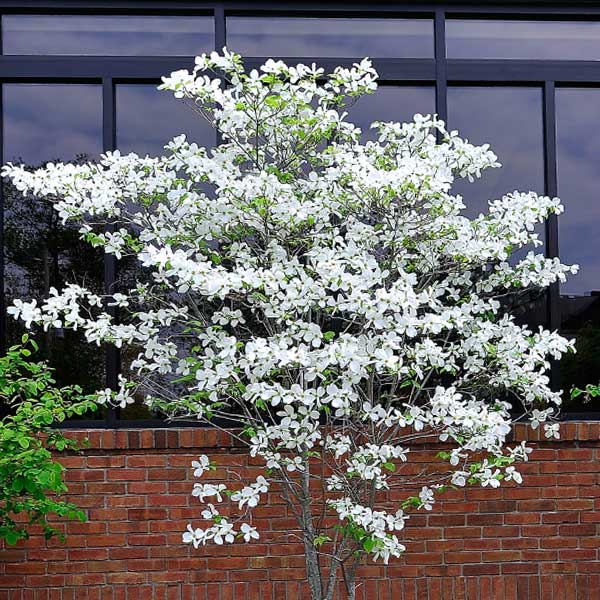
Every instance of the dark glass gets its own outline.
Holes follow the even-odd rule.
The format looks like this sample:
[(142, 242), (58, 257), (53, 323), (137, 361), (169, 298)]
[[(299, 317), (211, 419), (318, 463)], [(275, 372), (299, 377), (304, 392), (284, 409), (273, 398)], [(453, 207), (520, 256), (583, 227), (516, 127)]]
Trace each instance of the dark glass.
[(81, 155), (96, 157), (102, 152), (102, 97), (100, 85), (42, 84), (3, 84), (4, 124), (4, 162), (23, 162), (28, 165), (37, 166), (49, 160), (70, 161)]
[[(16, 298), (41, 302), (52, 287), (60, 289), (69, 282), (79, 283), (99, 294), (103, 289), (103, 254), (79, 239), (78, 226), (73, 224), (63, 225), (48, 199), (21, 195), (8, 180), (4, 180), (4, 290), (7, 306)], [(22, 163), (31, 168), (41, 167), (46, 161), (81, 161), (94, 159), (102, 150), (102, 102), (101, 87), (92, 85), (33, 84), (3, 84), (4, 157), (7, 162)], [(80, 383), (87, 392), (104, 387), (104, 358), (102, 350), (85, 342), (81, 333), (68, 330), (43, 331), (36, 329), (33, 334), (41, 347), (40, 357), (48, 359), (60, 384)], [(20, 322), (7, 317), (7, 344), (18, 343), (24, 330)]]
[(481, 178), (472, 183), (462, 180), (456, 182), (454, 190), (463, 196), (470, 217), (486, 211), (488, 202), (514, 190), (544, 192), (542, 93), (540, 88), (516, 87), (448, 87), (448, 124), (450, 129), (458, 131), (460, 136), (475, 144), (489, 143), (493, 152), (497, 155), (502, 167), (485, 171)]
[(159, 155), (164, 153), (164, 146), (175, 136), (185, 133), (188, 140), (202, 146), (211, 146), (215, 143), (216, 135), (214, 130), (208, 122), (181, 99), (177, 99), (168, 91), (158, 91), (155, 85), (122, 84), (116, 86), (116, 96), (117, 148), (123, 152), (135, 152), (141, 155)]
[(335, 18), (247, 17), (227, 18), (227, 44), (230, 49), (247, 56), (318, 57), (322, 58), (353, 57), (392, 58), (396, 57), (432, 58), (434, 54), (433, 20), (429, 19), (363, 18)]
[(554, 60), (596, 60), (600, 58), (600, 22), (572, 21), (453, 19), (447, 19), (446, 24), (446, 45), (448, 58), (465, 59), (531, 59)]
[(3, 15), (2, 20), (2, 46), (4, 55), (56, 55), (153, 56), (190, 56), (214, 49), (214, 26), (212, 17), (172, 16), (49, 15)]
[(396, 121), (400, 122), (411, 121), (415, 113), (430, 114), (435, 113), (435, 95), (433, 86), (380, 86), (374, 94), (364, 96), (358, 99), (356, 103), (349, 108), (347, 120), (362, 128), (364, 140), (374, 140), (378, 137), (375, 129), (369, 129), (372, 121)]
[[(175, 136), (185, 133), (189, 141), (208, 147), (213, 146), (216, 140), (215, 131), (206, 120), (182, 100), (174, 98), (170, 92), (157, 90), (155, 85), (124, 85), (116, 85), (117, 147), (123, 152), (135, 152), (142, 155), (159, 155), (165, 153), (164, 146)], [(137, 282), (151, 279), (133, 257), (121, 261), (117, 285), (125, 289), (132, 287)], [(120, 410), (119, 416), (123, 419), (142, 419), (155, 417), (143, 403), (143, 396), (139, 395), (134, 404)], [(123, 373), (126, 377), (131, 375), (130, 364), (137, 357), (138, 348), (125, 348), (122, 352)]]
[(597, 410), (597, 406), (570, 402), (568, 397), (572, 386), (583, 387), (589, 383), (597, 384), (600, 380), (600, 237), (598, 233), (600, 222), (600, 203), (598, 199), (598, 188), (600, 184), (600, 172), (598, 168), (598, 158), (600, 150), (600, 138), (596, 135), (600, 114), (600, 89), (561, 89), (556, 91), (557, 130), (558, 191), (566, 210), (559, 218), (559, 244), (561, 260), (567, 264), (577, 264), (581, 267), (578, 275), (571, 275), (561, 287), (561, 317), (563, 334), (576, 340), (577, 353), (563, 358), (560, 365), (561, 387), (565, 392), (566, 409)]
[[(489, 169), (482, 174), (482, 178), (470, 183), (466, 180), (458, 180), (452, 190), (463, 196), (466, 207), (465, 214), (471, 218), (487, 211), (488, 202), (514, 190), (544, 192), (544, 166), (542, 92), (540, 88), (522, 87), (453, 87), (448, 88), (448, 115), (449, 128), (458, 130), (460, 136), (475, 144), (489, 143), (501, 163), (501, 168)], [(519, 322), (535, 327), (547, 322), (547, 304), (545, 291), (531, 290), (512, 300), (509, 306)], [(528, 246), (515, 252), (510, 263), (515, 263), (532, 250), (543, 254), (544, 248)], [(539, 225), (536, 229), (541, 240), (545, 239), (544, 225)]]

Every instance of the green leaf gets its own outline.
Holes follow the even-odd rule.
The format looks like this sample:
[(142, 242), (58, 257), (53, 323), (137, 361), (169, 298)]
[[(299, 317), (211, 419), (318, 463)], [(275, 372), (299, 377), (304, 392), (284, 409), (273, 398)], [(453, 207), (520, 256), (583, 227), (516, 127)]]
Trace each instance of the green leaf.
[(13, 530), (8, 530), (4, 535), (4, 540), (5, 540), (7, 544), (12, 546), (15, 545), (20, 538), (21, 537), (17, 531)]
[(331, 539), (330, 537), (325, 535), (320, 535), (316, 537), (315, 536), (313, 543), (314, 547), (319, 547), (328, 542), (332, 540)]
[(366, 538), (363, 542), (362, 546), (364, 550), (368, 553), (372, 552), (375, 546), (375, 541), (371, 538)]

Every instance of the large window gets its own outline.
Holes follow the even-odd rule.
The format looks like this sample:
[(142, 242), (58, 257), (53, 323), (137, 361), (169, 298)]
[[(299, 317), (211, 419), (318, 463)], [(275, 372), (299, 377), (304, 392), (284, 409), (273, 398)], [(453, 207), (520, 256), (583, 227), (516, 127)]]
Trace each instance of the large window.
[[(520, 318), (534, 326), (544, 324), (575, 338), (578, 354), (553, 367), (553, 382), (558, 390), (600, 381), (600, 246), (596, 232), (600, 227), (598, 145), (600, 120), (600, 7), (533, 3), (508, 6), (492, 2), (463, 4), (459, 13), (452, 3), (419, 3), (417, 13), (412, 3), (362, 4), (291, 2), (278, 12), (276, 4), (263, 2), (174, 5), (166, 1), (140, 2), (129, 15), (125, 8), (110, 13), (107, 7), (95, 14), (93, 2), (73, 1), (67, 15), (64, 2), (45, 0), (28, 3), (26, 10), (18, 1), (2, 3), (0, 73), (1, 82), (2, 161), (21, 161), (32, 167), (54, 160), (71, 161), (96, 158), (104, 149), (157, 155), (172, 136), (182, 133), (206, 147), (216, 143), (215, 134), (188, 106), (155, 89), (161, 75), (192, 64), (194, 55), (226, 46), (245, 55), (250, 68), (270, 57), (321, 63), (326, 69), (370, 56), (380, 74), (380, 90), (350, 108), (348, 117), (362, 127), (365, 140), (374, 138), (367, 125), (373, 120), (407, 120), (415, 113), (437, 113), (471, 142), (490, 142), (504, 166), (472, 184), (458, 185), (471, 216), (485, 210), (486, 201), (518, 188), (562, 196), (567, 212), (538, 231), (547, 255), (581, 264), (581, 274), (542, 296), (527, 298), (524, 306), (516, 307)], [(111, 289), (120, 278), (135, 275), (135, 265), (118, 264), (80, 244), (76, 232), (60, 224), (47, 204), (34, 196), (22, 200), (6, 183), (1, 187), (4, 214), (2, 279), (5, 305), (18, 296), (44, 297), (50, 288), (75, 279), (99, 289)], [(76, 335), (59, 331), (43, 336), (42, 350), (56, 368), (61, 381), (76, 381), (90, 387), (115, 386), (119, 372), (126, 372), (131, 357), (112, 348), (90, 351)], [(110, 410), (97, 425), (131, 425), (151, 418), (140, 404), (122, 412)], [(0, 342), (5, 346), (17, 340), (21, 332), (14, 321), (2, 318)], [(568, 411), (590, 411), (594, 407), (567, 404)]]

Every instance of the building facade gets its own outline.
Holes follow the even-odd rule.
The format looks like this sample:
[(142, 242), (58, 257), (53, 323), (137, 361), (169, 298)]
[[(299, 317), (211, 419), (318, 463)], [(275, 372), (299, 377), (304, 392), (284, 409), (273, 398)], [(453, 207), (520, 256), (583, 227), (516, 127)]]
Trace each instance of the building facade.
[[(316, 62), (327, 68), (370, 56), (380, 75), (380, 91), (353, 106), (349, 117), (365, 129), (372, 120), (407, 120), (415, 113), (436, 113), (472, 142), (489, 142), (504, 166), (475, 183), (458, 187), (472, 216), (484, 209), (487, 200), (517, 188), (561, 196), (567, 212), (548, 221), (542, 234), (546, 254), (582, 266), (579, 275), (520, 306), (522, 320), (560, 330), (576, 338), (578, 353), (553, 366), (553, 385), (564, 390), (600, 381), (600, 7), (597, 2), (238, 2), (70, 0), (0, 0), (2, 53), (0, 57), (1, 162), (23, 162), (34, 168), (47, 162), (91, 159), (108, 150), (157, 154), (171, 137), (183, 132), (205, 146), (216, 143), (216, 135), (183, 105), (155, 87), (163, 74), (192, 65), (194, 55), (225, 46), (242, 54), (250, 68), (271, 57), (297, 62)], [(120, 411), (113, 409), (67, 425), (93, 442), (84, 456), (66, 457), (74, 502), (90, 509), (88, 524), (67, 526), (68, 544), (47, 549), (41, 539), (31, 539), (23, 550), (0, 551), (0, 598), (302, 598), (302, 560), (287, 529), (291, 522), (275, 496), (263, 519), (272, 532), (268, 544), (197, 553), (179, 547), (180, 532), (195, 513), (189, 502), (188, 461), (200, 451), (230, 456), (232, 470), (252, 471), (252, 465), (216, 431), (170, 427), (139, 404)], [(598, 451), (600, 447), (600, 414), (592, 404), (570, 402), (566, 393), (562, 441), (539, 443), (523, 487), (457, 493), (413, 528), (406, 560), (385, 569), (367, 567), (362, 598), (600, 598)], [(77, 232), (61, 225), (52, 209), (32, 196), (24, 200), (6, 183), (2, 188), (2, 286), (0, 341), (4, 348), (16, 342), (22, 333), (4, 312), (15, 297), (44, 297), (50, 289), (77, 278), (96, 290), (114, 290), (120, 282), (136, 276), (135, 265), (105, 257), (79, 242)], [(116, 386), (118, 373), (126, 373), (132, 357), (108, 347), (102, 353), (85, 346), (75, 334), (60, 331), (42, 336), (42, 348), (62, 383), (80, 383), (87, 389)], [(424, 462), (431, 459), (436, 449), (422, 448)], [(524, 439), (533, 433), (521, 428), (514, 435)]]

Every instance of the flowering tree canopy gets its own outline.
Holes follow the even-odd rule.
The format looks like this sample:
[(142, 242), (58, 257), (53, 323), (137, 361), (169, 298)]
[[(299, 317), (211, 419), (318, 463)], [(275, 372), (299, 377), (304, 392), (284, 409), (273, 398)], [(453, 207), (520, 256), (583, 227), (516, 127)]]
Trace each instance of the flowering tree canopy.
[[(433, 116), (415, 115), (413, 123), (375, 123), (378, 141), (361, 143), (361, 131), (346, 120), (346, 108), (360, 96), (375, 92), (377, 75), (368, 59), (326, 75), (321, 68), (270, 61), (246, 74), (240, 56), (225, 51), (197, 57), (193, 71), (175, 71), (159, 86), (187, 103), (219, 131), (222, 143), (208, 150), (181, 136), (168, 143), (165, 156), (155, 158), (106, 153), (97, 164), (50, 164), (34, 172), (10, 164), (2, 171), (22, 192), (48, 196), (64, 221), (79, 222), (83, 238), (118, 258), (132, 256), (140, 263), (140, 283), (104, 298), (73, 282), (43, 302), (17, 300), (9, 311), (26, 324), (81, 329), (89, 343), (139, 347), (129, 382), (122, 378), (120, 389), (99, 391), (99, 400), (126, 406), (140, 392), (152, 408), (171, 418), (238, 424), (231, 433), (247, 443), (251, 455), (264, 461), (264, 475), (232, 489), (221, 483), (196, 483), (192, 494), (206, 504), (200, 527), (190, 525), (182, 540), (193, 545), (258, 539), (251, 512), (269, 490), (281, 493), (297, 518), (304, 544), (311, 597), (332, 599), (340, 564), (345, 570), (351, 595), (356, 564), (365, 553), (385, 562), (405, 551), (399, 534), (412, 511), (431, 509), (437, 494), (450, 486), (499, 486), (502, 480), (521, 480), (514, 463), (527, 458), (527, 447), (505, 445), (515, 413), (557, 438), (559, 426), (550, 422), (561, 399), (549, 386), (549, 362), (573, 347), (556, 332), (529, 329), (510, 316), (508, 300), (561, 280), (576, 269), (532, 251), (540, 242), (535, 227), (563, 209), (558, 199), (517, 192), (490, 201), (488, 213), (467, 219), (461, 197), (451, 192), (455, 178), (477, 179), (484, 169), (500, 166), (489, 146), (473, 146)], [(435, 474), (402, 475), (414, 439), (433, 435), (448, 445)], [(203, 455), (192, 464), (197, 478), (216, 467)], [(397, 506), (381, 503), (387, 489), (405, 495)], [(315, 485), (323, 487), (322, 503), (310, 500)], [(325, 559), (329, 567), (326, 578), (319, 568)]]

